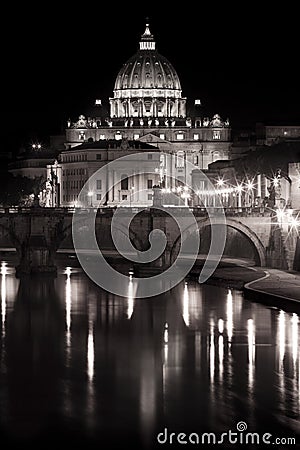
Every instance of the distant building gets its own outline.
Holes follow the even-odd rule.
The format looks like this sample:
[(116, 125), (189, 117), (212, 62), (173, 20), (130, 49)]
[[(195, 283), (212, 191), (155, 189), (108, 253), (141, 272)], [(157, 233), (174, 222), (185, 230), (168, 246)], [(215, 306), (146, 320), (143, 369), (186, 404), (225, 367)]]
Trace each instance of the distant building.
[(47, 172), (47, 165), (52, 164), (56, 157), (56, 153), (47, 149), (32, 147), (26, 151), (19, 154), (13, 161), (9, 162), (8, 167), (9, 172), (16, 176), (18, 175), (25, 176), (29, 178), (42, 177), (46, 180)]
[(300, 139), (300, 125), (296, 126), (285, 126), (281, 125), (277, 126), (271, 125), (266, 125), (258, 123), (256, 127), (257, 145), (271, 145), (281, 140), (289, 139)]
[[(100, 204), (110, 206), (122, 205), (127, 206), (139, 205), (148, 206), (152, 205), (153, 186), (161, 182), (160, 175), (160, 153), (158, 149), (143, 142), (122, 140), (102, 140), (95, 142), (87, 142), (60, 153), (60, 162), (55, 169), (54, 165), (48, 167), (48, 176), (51, 180), (55, 177), (53, 186), (59, 186), (59, 194), (55, 193), (55, 198), (60, 198), (60, 204), (67, 206), (95, 206)], [(128, 159), (114, 165), (113, 169), (110, 168), (92, 182), (90, 178), (97, 170), (125, 155)], [(87, 181), (89, 181), (79, 200), (78, 196)]]
[(290, 163), (289, 166), (289, 177), (291, 181), (291, 207), (300, 211), (300, 162), (297, 163)]

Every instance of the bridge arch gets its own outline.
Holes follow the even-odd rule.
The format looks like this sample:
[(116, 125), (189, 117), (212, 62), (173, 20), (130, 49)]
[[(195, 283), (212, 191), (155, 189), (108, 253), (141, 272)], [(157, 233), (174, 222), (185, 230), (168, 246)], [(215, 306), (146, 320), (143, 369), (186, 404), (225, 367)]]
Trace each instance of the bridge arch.
[[(260, 239), (254, 231), (240, 221), (230, 218), (226, 218), (226, 226), (234, 229), (238, 231), (250, 241), (254, 248), (257, 254), (259, 261), (259, 265), (263, 267), (266, 266), (266, 251)], [(174, 261), (179, 251), (181, 239), (181, 237), (179, 234), (174, 241), (171, 251), (170, 257), (171, 265)], [(197, 220), (198, 227), (199, 231), (204, 228), (210, 226), (210, 220), (207, 218)], [(189, 237), (189, 228), (192, 228), (192, 226), (183, 231)], [(220, 225), (224, 223), (220, 221)], [(217, 224), (219, 222), (213, 222)]]
[(17, 237), (13, 231), (11, 229), (9, 225), (7, 226), (3, 224), (0, 223), (0, 229), (6, 232), (10, 239), (12, 244), (16, 249), (18, 252), (21, 248), (21, 242)]
[[(144, 248), (143, 242), (139, 237), (134, 231), (130, 229), (130, 238), (132, 242), (133, 245), (137, 250), (142, 251)], [(72, 239), (72, 222), (71, 222), (63, 228), (62, 233), (62, 238), (60, 242), (58, 243), (57, 248), (58, 249), (61, 244), (67, 237), (71, 237)], [(118, 227), (115, 229), (118, 231), (126, 238), (127, 234), (127, 230), (125, 226), (124, 229), (121, 224), (118, 224)], [(103, 226), (107, 229), (109, 228), (110, 229), (111, 222), (106, 222), (108, 223), (101, 224)], [(82, 225), (83, 227), (86, 223), (84, 219), (82, 221)], [(97, 237), (97, 220), (96, 222), (96, 235)], [(100, 222), (98, 225), (100, 226)]]

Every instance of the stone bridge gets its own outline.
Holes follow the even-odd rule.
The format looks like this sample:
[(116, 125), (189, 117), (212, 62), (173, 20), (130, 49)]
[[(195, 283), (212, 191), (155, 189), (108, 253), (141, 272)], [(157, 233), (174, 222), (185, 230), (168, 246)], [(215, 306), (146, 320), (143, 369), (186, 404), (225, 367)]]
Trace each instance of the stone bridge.
[[(55, 254), (64, 241), (72, 242), (72, 221), (74, 210), (66, 208), (44, 208), (35, 207), (24, 209), (10, 209), (0, 210), (0, 241), (16, 248), (19, 261), (16, 270), (17, 275), (39, 273), (43, 272), (56, 274)], [(290, 229), (287, 233), (278, 223), (276, 217), (270, 211), (259, 209), (238, 209), (226, 209), (227, 240), (225, 250), (232, 257), (243, 256), (240, 252), (246, 252), (244, 256), (254, 259), (257, 265), (282, 269), (299, 270), (300, 246), (297, 230)], [(149, 246), (148, 236), (151, 231), (155, 229), (163, 230), (167, 238), (167, 245), (164, 253), (157, 263), (163, 268), (170, 266), (175, 260), (180, 247), (181, 238), (177, 224), (169, 214), (154, 208), (140, 210), (133, 208), (136, 214), (130, 225), (130, 238), (134, 247), (139, 250), (146, 250)], [(112, 253), (114, 249), (110, 231), (111, 223), (116, 208), (101, 208), (97, 210), (96, 221), (96, 236), (100, 248)], [(209, 219), (206, 211), (198, 208), (192, 210), (197, 222), (200, 235), (201, 245), (199, 253), (207, 253), (210, 234)], [(82, 232), (90, 232), (85, 225), (85, 218), (92, 213), (92, 209), (82, 210)], [(122, 208), (122, 213), (124, 217), (129, 214), (129, 208)], [(182, 215), (186, 214), (187, 209), (180, 208)]]

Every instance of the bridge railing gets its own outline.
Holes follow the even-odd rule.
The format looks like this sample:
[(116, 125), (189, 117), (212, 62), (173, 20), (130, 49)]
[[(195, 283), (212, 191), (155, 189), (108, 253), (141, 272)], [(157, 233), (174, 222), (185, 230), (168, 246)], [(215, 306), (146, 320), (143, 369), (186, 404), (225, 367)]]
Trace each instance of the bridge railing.
[[(82, 214), (93, 213), (97, 212), (98, 215), (105, 214), (114, 214), (118, 207), (116, 206), (102, 206), (98, 208), (92, 207), (81, 208), (69, 207), (0, 207), (0, 214), (47, 214), (45, 215), (54, 214), (61, 215), (68, 214), (73, 214), (75, 211)], [(201, 207), (166, 206), (165, 211), (174, 209), (179, 210), (182, 212), (188, 210), (196, 216), (206, 216), (208, 213), (217, 214), (223, 210), (227, 216), (237, 216), (241, 217), (258, 216), (271, 216), (276, 215), (276, 211), (268, 207), (226, 207), (228, 208), (209, 207), (205, 208)], [(134, 206), (130, 207), (126, 206), (127, 207), (121, 207), (124, 212), (128, 211), (137, 213), (144, 211), (150, 211), (153, 207), (142, 207)], [(299, 217), (300, 215), (300, 210), (293, 210), (293, 215)]]

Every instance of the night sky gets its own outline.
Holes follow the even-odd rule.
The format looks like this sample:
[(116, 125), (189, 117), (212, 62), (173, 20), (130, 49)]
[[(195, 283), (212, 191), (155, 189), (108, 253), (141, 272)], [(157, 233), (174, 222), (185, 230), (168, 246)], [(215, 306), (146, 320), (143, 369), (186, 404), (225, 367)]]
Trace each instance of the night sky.
[(152, 3), (143, 2), (143, 6), (138, 8), (130, 3), (123, 3), (122, 9), (112, 2), (101, 11), (102, 3), (83, 2), (77, 9), (73, 4), (64, 11), (53, 3), (49, 6), (41, 2), (35, 7), (18, 7), (18, 14), (8, 10), (7, 17), (11, 17), (9, 32), (2, 32), (4, 63), (2, 70), (2, 108), (5, 118), (1, 151), (14, 151), (23, 143), (36, 139), (46, 143), (48, 135), (60, 133), (69, 117), (75, 118), (93, 105), (95, 98), (99, 98), (108, 105), (108, 97), (112, 95), (115, 78), (123, 63), (137, 51), (140, 35), (144, 32), (145, 18), (149, 17), (151, 30), (155, 37), (159, 53), (167, 57), (174, 66), (180, 78), (184, 96), (192, 103), (195, 98), (201, 98), (204, 113), (208, 115), (219, 113), (224, 119), (229, 117), (233, 127), (253, 126), (257, 121), (271, 124), (300, 125), (299, 102), (299, 40), (296, 23), (297, 13), (282, 3), (266, 11), (259, 5), (241, 3), (239, 8), (229, 9), (226, 3), (221, 7), (211, 2), (199, 4), (199, 10), (194, 10), (192, 2), (186, 3), (187, 10), (178, 9), (174, 3), (164, 3), (170, 10), (163, 12)]

